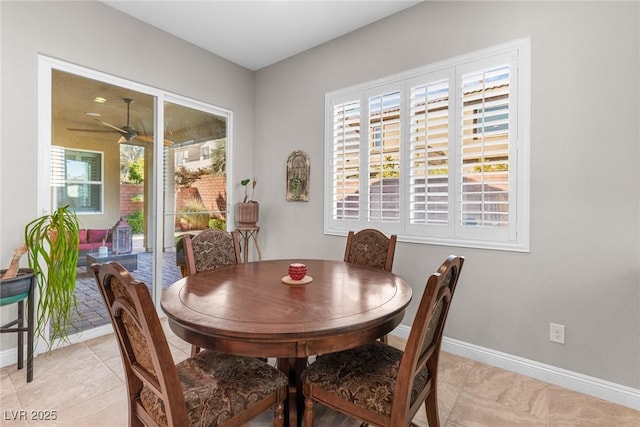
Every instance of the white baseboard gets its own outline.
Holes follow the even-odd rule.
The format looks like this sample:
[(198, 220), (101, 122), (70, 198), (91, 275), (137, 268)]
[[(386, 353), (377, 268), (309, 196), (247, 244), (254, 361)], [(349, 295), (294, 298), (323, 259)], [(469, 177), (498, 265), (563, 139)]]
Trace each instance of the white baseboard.
[[(0, 351), (0, 368), (16, 364), (17, 362), (17, 346), (12, 348)], [(25, 358), (24, 365), (26, 370), (26, 345), (25, 348)]]
[[(640, 410), (640, 390), (553, 366), (468, 343), (447, 337), (443, 337), (441, 350), (506, 370), (534, 378), (552, 384), (634, 409)], [(391, 334), (407, 340), (410, 328), (401, 324)]]

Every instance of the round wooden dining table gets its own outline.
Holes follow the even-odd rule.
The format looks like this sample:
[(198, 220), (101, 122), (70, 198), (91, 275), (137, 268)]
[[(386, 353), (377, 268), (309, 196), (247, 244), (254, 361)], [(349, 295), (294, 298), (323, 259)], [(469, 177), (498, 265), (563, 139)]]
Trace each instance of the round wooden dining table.
[[(163, 292), (161, 305), (168, 318), (169, 326), (175, 334), (191, 344), (204, 348), (237, 355), (278, 358), (278, 368), (289, 375), (291, 395), (295, 397), (296, 411), (288, 410), (292, 403), (284, 406), (287, 414), (286, 424), (295, 425), (301, 423), (304, 400), (298, 375), (306, 365), (307, 357), (352, 348), (374, 340), (388, 333), (400, 324), (412, 296), (411, 288), (405, 280), (392, 273), (338, 261), (309, 259), (286, 259), (262, 261), (228, 266), (182, 278)], [(306, 284), (285, 284), (290, 263), (304, 263), (311, 281)]]

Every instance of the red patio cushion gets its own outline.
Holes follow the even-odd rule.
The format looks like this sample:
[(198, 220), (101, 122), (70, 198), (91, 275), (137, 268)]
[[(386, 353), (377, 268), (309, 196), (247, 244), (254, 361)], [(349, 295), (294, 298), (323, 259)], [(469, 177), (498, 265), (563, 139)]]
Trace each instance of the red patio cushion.
[(79, 229), (79, 242), (80, 244), (88, 242), (87, 241), (87, 230), (85, 229)]
[(107, 235), (108, 230), (96, 229), (89, 229), (87, 235), (87, 241), (90, 242), (102, 242), (102, 241)]

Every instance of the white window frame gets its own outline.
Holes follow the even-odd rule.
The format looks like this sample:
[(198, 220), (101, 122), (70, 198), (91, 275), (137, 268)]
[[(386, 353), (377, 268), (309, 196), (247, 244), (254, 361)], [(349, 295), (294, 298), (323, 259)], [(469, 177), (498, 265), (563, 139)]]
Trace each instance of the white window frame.
[[(345, 235), (350, 230), (376, 228), (388, 234), (396, 234), (399, 241), (439, 245), (466, 247), (523, 252), (529, 252), (530, 180), (530, 40), (526, 38), (510, 42), (411, 70), (382, 79), (331, 92), (325, 95), (325, 213), (324, 234)], [(462, 223), (461, 206), (462, 119), (460, 101), (462, 97), (461, 79), (463, 74), (502, 64), (509, 64), (508, 185), (508, 202), (500, 202), (508, 206), (508, 224), (503, 226), (481, 225), (470, 226)], [(444, 225), (416, 224), (409, 220), (409, 171), (411, 166), (410, 153), (410, 88), (421, 82), (433, 82), (438, 79), (448, 79), (449, 84), (448, 131), (448, 222)], [(368, 139), (369, 97), (384, 93), (391, 88), (400, 88), (402, 97), (400, 115), (401, 124), (400, 171), (400, 222), (373, 221), (368, 219), (368, 150), (370, 146)], [(359, 217), (346, 220), (334, 217), (334, 106), (357, 101), (360, 105), (359, 140), (360, 154)]]

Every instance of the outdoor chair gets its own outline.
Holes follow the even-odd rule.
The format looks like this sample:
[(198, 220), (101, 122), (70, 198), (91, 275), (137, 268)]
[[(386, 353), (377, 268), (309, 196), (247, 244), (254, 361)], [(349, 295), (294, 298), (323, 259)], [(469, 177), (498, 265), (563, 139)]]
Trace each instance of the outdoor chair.
[(184, 234), (177, 239), (176, 244), (176, 264), (180, 269), (182, 276), (183, 277), (187, 276), (187, 265), (186, 261), (184, 245), (185, 237), (188, 236), (192, 238), (196, 235), (192, 234)]
[(203, 351), (175, 365), (161, 324), (147, 287), (143, 282), (134, 280), (125, 268), (113, 261), (102, 265), (93, 264), (91, 268), (108, 310), (117, 338), (123, 363), (127, 386), (129, 413), (129, 426), (237, 426), (245, 423), (268, 409), (273, 408), (273, 426), (284, 426), (284, 400), (287, 395), (288, 379), (284, 374), (271, 366), (252, 357), (235, 356), (209, 351)]
[(423, 403), (426, 407), (426, 414), (430, 427), (439, 427), (439, 419), (437, 402), (438, 362), (443, 330), (452, 298), (464, 261), (462, 257), (450, 256), (428, 279), (409, 336), (404, 352), (391, 346), (377, 341), (352, 349), (320, 356), (302, 374), (303, 390), (306, 397), (304, 418), (306, 427), (312, 427), (314, 419), (314, 402), (319, 403), (372, 425), (391, 427), (413, 425), (412, 420)]

